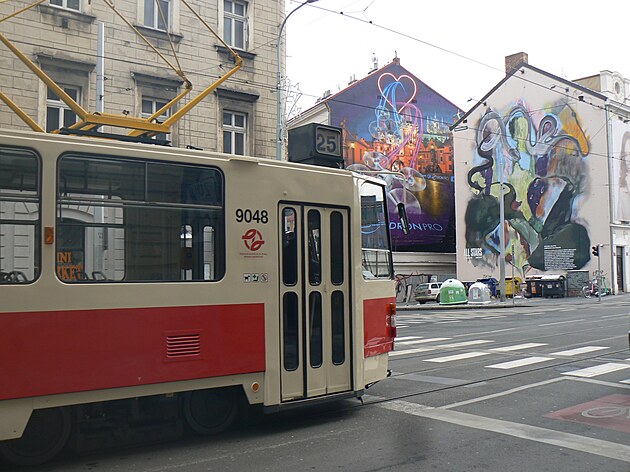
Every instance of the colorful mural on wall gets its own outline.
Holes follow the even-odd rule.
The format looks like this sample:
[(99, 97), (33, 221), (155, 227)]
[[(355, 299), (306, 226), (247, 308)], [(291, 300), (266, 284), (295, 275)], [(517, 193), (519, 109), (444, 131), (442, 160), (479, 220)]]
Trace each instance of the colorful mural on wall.
[(630, 221), (630, 131), (627, 125), (620, 122), (613, 121), (611, 132), (612, 149), (611, 150), (611, 193), (612, 217), (613, 221), (622, 222), (626, 222)]
[[(566, 103), (553, 103), (543, 109), (530, 110), (524, 101), (519, 101), (500, 113), (491, 108), (486, 109), (476, 126), (474, 159), (467, 175), (468, 186), (473, 194), (468, 201), (465, 214), (466, 259), (475, 266), (496, 269), (500, 252), (500, 231), (504, 231), (505, 254), (511, 254), (515, 268), (523, 275), (532, 268), (545, 271), (580, 269), (589, 261), (591, 244), (587, 228), (579, 217), (579, 200), (588, 190), (589, 182), (586, 161), (590, 151), (590, 142), (574, 109)], [(500, 211), (501, 181), (503, 181), (504, 223), (500, 225)]]
[[(387, 182), (390, 227), (394, 251), (455, 252), (455, 220), (452, 135), (448, 127), (462, 111), (413, 76), (396, 61), (373, 73), (359, 83), (341, 92), (328, 101), (332, 125), (342, 127), (344, 134), (344, 155), (346, 168), (373, 171), (395, 171), (400, 175), (380, 174)], [(408, 235), (403, 235), (395, 205), (400, 201), (405, 201), (411, 229)]]

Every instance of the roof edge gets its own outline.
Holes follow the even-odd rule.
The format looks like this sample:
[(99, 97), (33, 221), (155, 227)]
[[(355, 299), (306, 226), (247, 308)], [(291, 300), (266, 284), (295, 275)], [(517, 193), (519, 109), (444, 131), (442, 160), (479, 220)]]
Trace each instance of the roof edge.
[(489, 97), (509, 79), (518, 73), (522, 73), (521, 68), (527, 68), (535, 72), (545, 76), (555, 81), (557, 81), (600, 99), (605, 102), (609, 99), (601, 94), (567, 79), (562, 78), (524, 62), (521, 62), (513, 71), (508, 74), (502, 79), (468, 111), (448, 128), (452, 131), (471, 115), (479, 106), (484, 104)]

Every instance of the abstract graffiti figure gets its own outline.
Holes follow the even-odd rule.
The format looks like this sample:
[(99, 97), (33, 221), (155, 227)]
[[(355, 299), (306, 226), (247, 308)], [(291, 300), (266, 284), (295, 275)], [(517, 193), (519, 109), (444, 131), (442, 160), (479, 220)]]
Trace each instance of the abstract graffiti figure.
[[(480, 259), (472, 259), (472, 263), (495, 268), (501, 251), (499, 231), (504, 231), (507, 246), (504, 252), (513, 254), (514, 265), (524, 274), (530, 268), (545, 270), (582, 268), (590, 259), (590, 241), (586, 227), (576, 222), (576, 198), (586, 189), (587, 177), (584, 160), (589, 151), (588, 141), (577, 120), (576, 115), (568, 105), (562, 104), (553, 108), (557, 113), (546, 112), (535, 124), (534, 114), (529, 112), (523, 103), (518, 103), (504, 116), (489, 108), (479, 122), (476, 138), (476, 152), (472, 168), (468, 172), (467, 181), (474, 194), (468, 203), (465, 215), (465, 235), (467, 248), (481, 248), (484, 256)], [(501, 222), (499, 214), (499, 197), (504, 199), (505, 221)]]

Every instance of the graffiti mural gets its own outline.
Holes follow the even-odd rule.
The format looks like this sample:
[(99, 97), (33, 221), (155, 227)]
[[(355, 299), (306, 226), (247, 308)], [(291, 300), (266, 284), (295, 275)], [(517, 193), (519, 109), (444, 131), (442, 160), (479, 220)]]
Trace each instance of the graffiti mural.
[(613, 221), (624, 222), (630, 221), (630, 131), (626, 125), (613, 121), (613, 125), (611, 130), (612, 140), (611, 179), (612, 216)]
[[(392, 241), (395, 251), (418, 251), (455, 252), (453, 154), (452, 135), (448, 127), (461, 111), (409, 73), (397, 63), (393, 62), (360, 82), (334, 96), (328, 103), (331, 116), (331, 124), (342, 128), (344, 133), (344, 157), (347, 168), (376, 173), (387, 182), (388, 203)], [(409, 234), (403, 235), (396, 209), (397, 202), (405, 202), (411, 229)], [(397, 172), (378, 174), (379, 171)]]
[[(490, 108), (486, 110), (476, 127), (474, 159), (467, 176), (468, 185), (473, 195), (468, 201), (465, 213), (466, 258), (474, 266), (497, 267), (500, 250), (500, 231), (504, 231), (505, 254), (510, 254), (515, 268), (523, 275), (532, 268), (544, 271), (582, 268), (590, 260), (590, 239), (587, 229), (579, 217), (579, 198), (588, 190), (589, 178), (585, 161), (589, 153), (589, 139), (582, 127), (574, 110), (566, 103), (553, 105), (541, 110), (529, 110), (524, 102), (518, 102), (502, 114)], [(504, 222), (500, 222), (500, 197), (504, 200)]]

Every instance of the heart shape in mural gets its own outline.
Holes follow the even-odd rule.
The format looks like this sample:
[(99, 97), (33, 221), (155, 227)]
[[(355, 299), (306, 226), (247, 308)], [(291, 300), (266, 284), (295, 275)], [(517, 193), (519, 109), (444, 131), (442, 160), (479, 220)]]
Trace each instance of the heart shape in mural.
[[(399, 114), (413, 101), (416, 95), (417, 91), (417, 85), (415, 81), (409, 76), (405, 74), (395, 77), (391, 72), (387, 72), (380, 75), (378, 81), (378, 85), (379, 91), (386, 101), (392, 108), (397, 110)], [(404, 90), (406, 91), (413, 88), (413, 92), (408, 100), (402, 104), (400, 108), (396, 109), (396, 106), (394, 105), (384, 93), (384, 88), (383, 84), (385, 78), (390, 78), (394, 81), (387, 84), (388, 85), (391, 83), (397, 82), (401, 84)], [(402, 82), (402, 80), (409, 81), (410, 85), (409, 89)]]

